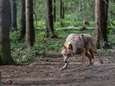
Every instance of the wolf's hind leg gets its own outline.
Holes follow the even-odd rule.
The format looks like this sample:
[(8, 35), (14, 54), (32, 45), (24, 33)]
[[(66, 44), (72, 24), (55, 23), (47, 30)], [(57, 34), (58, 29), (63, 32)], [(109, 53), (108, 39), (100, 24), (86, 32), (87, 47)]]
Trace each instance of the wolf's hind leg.
[(92, 65), (93, 64), (92, 57), (91, 53), (87, 51), (85, 54), (88, 58), (89, 60), (89, 64)]

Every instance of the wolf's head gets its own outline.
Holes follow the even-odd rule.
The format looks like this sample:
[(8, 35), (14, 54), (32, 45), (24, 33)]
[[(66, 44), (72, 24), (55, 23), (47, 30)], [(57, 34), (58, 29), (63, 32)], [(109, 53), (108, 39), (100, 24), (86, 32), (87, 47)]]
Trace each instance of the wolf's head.
[(66, 44), (68, 45), (64, 45), (62, 49), (61, 53), (64, 57), (64, 61), (66, 61), (69, 57), (73, 56), (73, 49), (72, 44)]

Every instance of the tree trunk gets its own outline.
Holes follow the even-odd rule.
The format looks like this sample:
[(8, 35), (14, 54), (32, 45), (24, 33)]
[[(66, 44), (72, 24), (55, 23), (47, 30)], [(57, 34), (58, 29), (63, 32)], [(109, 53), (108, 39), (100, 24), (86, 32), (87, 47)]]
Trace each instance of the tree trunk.
[(0, 0), (0, 64), (14, 64), (14, 62), (11, 56), (10, 47), (9, 30), (11, 27), (11, 11), (10, 0), (4, 1), (6, 0)]
[(33, 22), (33, 0), (26, 0), (26, 41), (27, 47), (32, 47), (35, 41), (35, 34)]
[(104, 44), (108, 42), (107, 31), (107, 25), (108, 11), (108, 0), (95, 0), (95, 13), (96, 25), (97, 39), (97, 47), (100, 48), (101, 48), (106, 45)]
[(20, 36), (20, 40), (26, 39), (25, 38), (26, 27), (26, 23), (25, 10), (25, 0), (21, 0), (21, 27)]
[(13, 31), (16, 30), (17, 30), (17, 1), (15, 0), (10, 0), (11, 2), (11, 26)]
[(63, 26), (64, 13), (64, 4), (63, 0), (60, 0), (60, 13), (61, 25)]
[(47, 38), (50, 37), (50, 31), (48, 27), (48, 23), (47, 25), (48, 20), (46, 20), (46, 36)]
[(53, 9), (54, 8), (53, 12), (54, 10), (54, 23), (56, 20), (56, 0), (54, 0), (53, 7), (54, 5)]
[(53, 18), (53, 11), (52, 0), (47, 0), (47, 12), (48, 10), (47, 19), (47, 30), (50, 31), (51, 35), (51, 38), (56, 38), (57, 37), (54, 31), (54, 27)]

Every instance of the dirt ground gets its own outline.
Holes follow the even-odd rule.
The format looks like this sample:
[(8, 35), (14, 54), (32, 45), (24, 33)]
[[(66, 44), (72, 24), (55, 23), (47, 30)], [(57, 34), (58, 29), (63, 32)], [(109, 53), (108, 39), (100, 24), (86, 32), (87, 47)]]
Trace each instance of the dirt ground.
[[(115, 59), (114, 54), (115, 56), (115, 51), (111, 51), (113, 52), (109, 55), (104, 55), (104, 54), (101, 56), (100, 57), (103, 61), (103, 64), (100, 64), (98, 59), (95, 60), (94, 65), (90, 66), (81, 63), (80, 58), (79, 56), (75, 58), (76, 57), (71, 58), (70, 64), (68, 68), (68, 69), (62, 71), (58, 70), (62, 67), (63, 64), (62, 57), (59, 55), (45, 56), (47, 57), (41, 58), (37, 58), (32, 64), (26, 65), (13, 65), (7, 66), (9, 65), (1, 66), (0, 65), (1, 79), (0, 83), (1, 82), (0, 86), (115, 86)], [(96, 56), (98, 57), (100, 56)]]

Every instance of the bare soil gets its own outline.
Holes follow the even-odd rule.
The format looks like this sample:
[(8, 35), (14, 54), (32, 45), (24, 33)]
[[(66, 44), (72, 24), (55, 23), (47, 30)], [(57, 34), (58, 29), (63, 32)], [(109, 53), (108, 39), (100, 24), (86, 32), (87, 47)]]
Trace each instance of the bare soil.
[[(106, 55), (104, 54), (100, 56), (95, 56), (97, 57), (95, 60), (94, 65), (90, 66), (89, 66), (86, 64), (82, 64), (80, 60), (79, 56), (75, 58), (76, 57), (71, 58), (70, 64), (67, 70), (60, 71), (60, 67), (64, 66), (63, 65), (63, 60), (62, 56), (58, 55), (50, 55), (43, 58), (37, 58), (32, 64), (26, 65), (8, 65), (0, 66), (1, 78), (1, 82), (0, 86), (115, 86), (115, 52), (113, 49), (112, 52), (110, 55)], [(99, 57), (103, 60), (103, 64), (100, 63), (98, 57)]]

